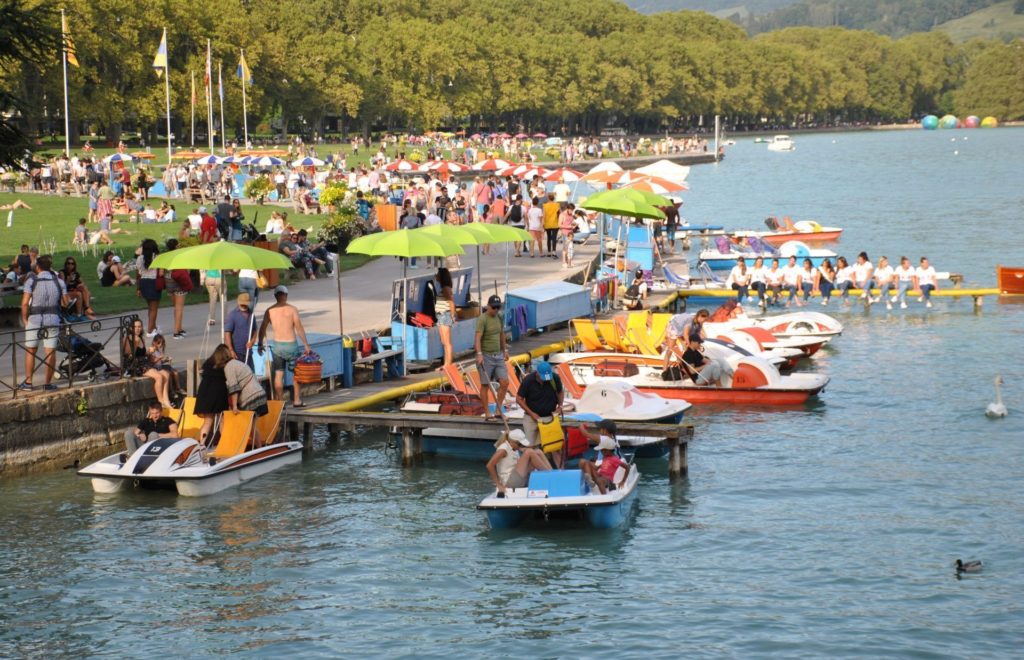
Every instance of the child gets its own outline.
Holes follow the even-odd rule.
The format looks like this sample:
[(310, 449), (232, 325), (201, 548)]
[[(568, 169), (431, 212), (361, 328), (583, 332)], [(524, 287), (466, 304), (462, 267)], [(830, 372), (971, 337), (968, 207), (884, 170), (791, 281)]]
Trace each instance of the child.
[[(596, 484), (601, 494), (606, 494), (609, 487), (613, 485), (617, 488), (621, 488), (625, 483), (631, 467), (615, 454), (616, 445), (615, 440), (608, 436), (603, 436), (596, 448), (601, 457), (600, 465), (584, 459), (579, 462), (580, 468), (590, 481)], [(617, 483), (613, 482), (619, 466), (624, 468), (622, 480)]]
[(83, 246), (88, 245), (88, 239), (87, 222), (85, 218), (80, 218), (78, 226), (74, 229), (73, 245), (79, 245)]
[(165, 355), (166, 347), (165, 339), (161, 333), (154, 336), (154, 337), (148, 350), (150, 362), (155, 369), (168, 372), (170, 376), (171, 384), (175, 393), (180, 396), (186, 395), (185, 391), (180, 388), (179, 379), (177, 372), (171, 364), (172, 358)]

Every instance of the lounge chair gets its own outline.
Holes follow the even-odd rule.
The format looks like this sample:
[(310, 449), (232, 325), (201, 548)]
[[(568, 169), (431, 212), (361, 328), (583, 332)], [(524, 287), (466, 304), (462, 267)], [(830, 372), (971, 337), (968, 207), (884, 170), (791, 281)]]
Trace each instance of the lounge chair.
[(215, 449), (211, 452), (210, 456), (219, 459), (226, 459), (245, 452), (252, 435), (255, 418), (255, 413), (251, 411), (240, 411), (236, 413), (227, 411), (222, 414), (220, 429), (220, 439)]
[(572, 319), (573, 327), (585, 351), (601, 351), (606, 349), (598, 334), (597, 330), (590, 319), (582, 318)]

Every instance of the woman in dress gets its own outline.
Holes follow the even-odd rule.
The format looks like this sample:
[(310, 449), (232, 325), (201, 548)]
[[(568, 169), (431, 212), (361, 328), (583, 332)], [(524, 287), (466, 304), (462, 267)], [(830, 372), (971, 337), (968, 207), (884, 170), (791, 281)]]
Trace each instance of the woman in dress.
[(132, 324), (130, 332), (123, 341), (122, 350), (124, 369), (125, 374), (129, 376), (151, 378), (154, 382), (154, 392), (157, 399), (164, 407), (173, 407), (169, 398), (169, 389), (170, 377), (167, 372), (154, 368), (149, 358), (145, 342), (143, 322), (139, 319), (135, 319)]
[(230, 350), (224, 345), (219, 345), (207, 360), (202, 364), (200, 380), (196, 395), (195, 413), (203, 419), (200, 431), (199, 443), (206, 444), (217, 416), (228, 410), (230, 406), (225, 367), (231, 360)]
[(146, 301), (148, 313), (148, 336), (152, 337), (158, 334), (157, 319), (159, 306), (162, 295), (164, 273), (163, 269), (152, 268), (151, 264), (159, 253), (158, 245), (154, 239), (148, 238), (142, 241), (136, 260), (137, 270), (139, 274), (137, 282), (137, 295)]
[(574, 246), (574, 232), (576, 224), (575, 219), (575, 205), (568, 202), (559, 214), (559, 230), (562, 240), (562, 254), (563, 268), (573, 268)]

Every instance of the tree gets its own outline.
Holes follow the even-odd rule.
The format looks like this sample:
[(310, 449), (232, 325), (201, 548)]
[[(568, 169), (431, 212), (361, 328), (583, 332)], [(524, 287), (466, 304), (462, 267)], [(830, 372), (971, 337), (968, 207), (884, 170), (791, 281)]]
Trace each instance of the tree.
[(990, 115), (1002, 120), (1015, 120), (1024, 118), (1024, 41), (1019, 40), (1014, 43), (987, 48), (971, 62), (966, 72), (964, 85), (955, 95), (955, 107), (960, 114)]

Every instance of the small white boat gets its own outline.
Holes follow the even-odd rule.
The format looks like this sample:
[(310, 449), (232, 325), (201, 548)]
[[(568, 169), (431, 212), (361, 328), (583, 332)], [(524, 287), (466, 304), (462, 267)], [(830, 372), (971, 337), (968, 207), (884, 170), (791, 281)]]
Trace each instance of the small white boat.
[(787, 152), (795, 150), (795, 144), (789, 135), (775, 135), (768, 143), (768, 151)]
[(628, 520), (629, 514), (635, 501), (639, 473), (634, 464), (630, 469), (622, 488), (608, 491), (604, 494), (590, 488), (579, 469), (531, 472), (528, 487), (507, 490), (502, 498), (496, 490), (482, 500), (477, 508), (485, 512), (491, 529), (506, 529), (529, 523), (583, 523), (598, 529), (608, 529), (618, 527)]
[[(182, 496), (204, 496), (216, 493), (302, 460), (302, 444), (298, 442), (279, 442), (247, 450), (256, 422), (253, 412), (224, 413), (220, 440), (211, 452), (193, 437), (160, 438), (145, 443), (129, 456), (125, 453), (113, 454), (80, 470), (78, 475), (90, 478), (94, 491), (98, 493), (116, 493), (127, 485), (131, 487), (175, 489)], [(273, 441), (280, 423), (282, 402), (270, 401), (271, 412), (260, 419), (261, 437)], [(185, 427), (196, 428), (183, 419), (179, 433)]]

